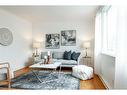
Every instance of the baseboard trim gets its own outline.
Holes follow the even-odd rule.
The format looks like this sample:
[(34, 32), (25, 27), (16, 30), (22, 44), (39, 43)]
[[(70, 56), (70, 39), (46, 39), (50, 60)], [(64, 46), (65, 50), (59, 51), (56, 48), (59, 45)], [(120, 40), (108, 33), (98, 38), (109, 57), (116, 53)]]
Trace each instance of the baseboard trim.
[(100, 79), (104, 85), (107, 90), (109, 89), (109, 88), (102, 77), (101, 76), (97, 74)]

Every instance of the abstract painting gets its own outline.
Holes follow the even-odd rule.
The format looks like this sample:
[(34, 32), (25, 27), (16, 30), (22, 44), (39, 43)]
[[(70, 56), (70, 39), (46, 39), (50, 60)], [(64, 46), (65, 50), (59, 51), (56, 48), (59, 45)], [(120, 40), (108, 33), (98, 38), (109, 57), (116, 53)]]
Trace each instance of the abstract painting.
[(61, 45), (64, 46), (75, 46), (76, 44), (76, 30), (62, 30), (61, 33)]
[(46, 34), (46, 40), (45, 45), (46, 49), (56, 49), (60, 48), (60, 35), (58, 34)]

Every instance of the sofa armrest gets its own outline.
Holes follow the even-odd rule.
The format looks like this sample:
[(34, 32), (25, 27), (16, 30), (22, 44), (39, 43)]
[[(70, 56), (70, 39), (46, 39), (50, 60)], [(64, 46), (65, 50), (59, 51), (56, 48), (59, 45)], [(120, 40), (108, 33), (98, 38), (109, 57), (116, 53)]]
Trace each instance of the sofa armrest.
[(79, 56), (77, 61), (77, 65), (79, 65), (81, 56)]

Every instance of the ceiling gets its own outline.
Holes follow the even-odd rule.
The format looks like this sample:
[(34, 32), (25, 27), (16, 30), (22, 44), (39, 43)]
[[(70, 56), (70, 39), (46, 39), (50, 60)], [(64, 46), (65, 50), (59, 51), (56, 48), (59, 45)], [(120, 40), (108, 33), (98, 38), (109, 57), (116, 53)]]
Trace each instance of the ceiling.
[(29, 21), (34, 23), (35, 22), (39, 22), (37, 21), (44, 22), (60, 21), (83, 21), (93, 19), (95, 15), (96, 11), (98, 8), (98, 6), (0, 6), (0, 8), (1, 8), (8, 11), (25, 19)]

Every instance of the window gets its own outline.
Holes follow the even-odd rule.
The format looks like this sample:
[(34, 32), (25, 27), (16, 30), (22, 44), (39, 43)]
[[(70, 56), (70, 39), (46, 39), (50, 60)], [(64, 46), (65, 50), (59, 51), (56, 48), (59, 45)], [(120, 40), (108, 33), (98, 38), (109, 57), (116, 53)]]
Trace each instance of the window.
[(101, 18), (102, 26), (102, 53), (112, 56), (115, 56), (116, 40), (116, 36), (117, 26), (117, 11), (115, 7), (107, 6), (105, 8), (104, 6), (101, 12), (102, 16)]

